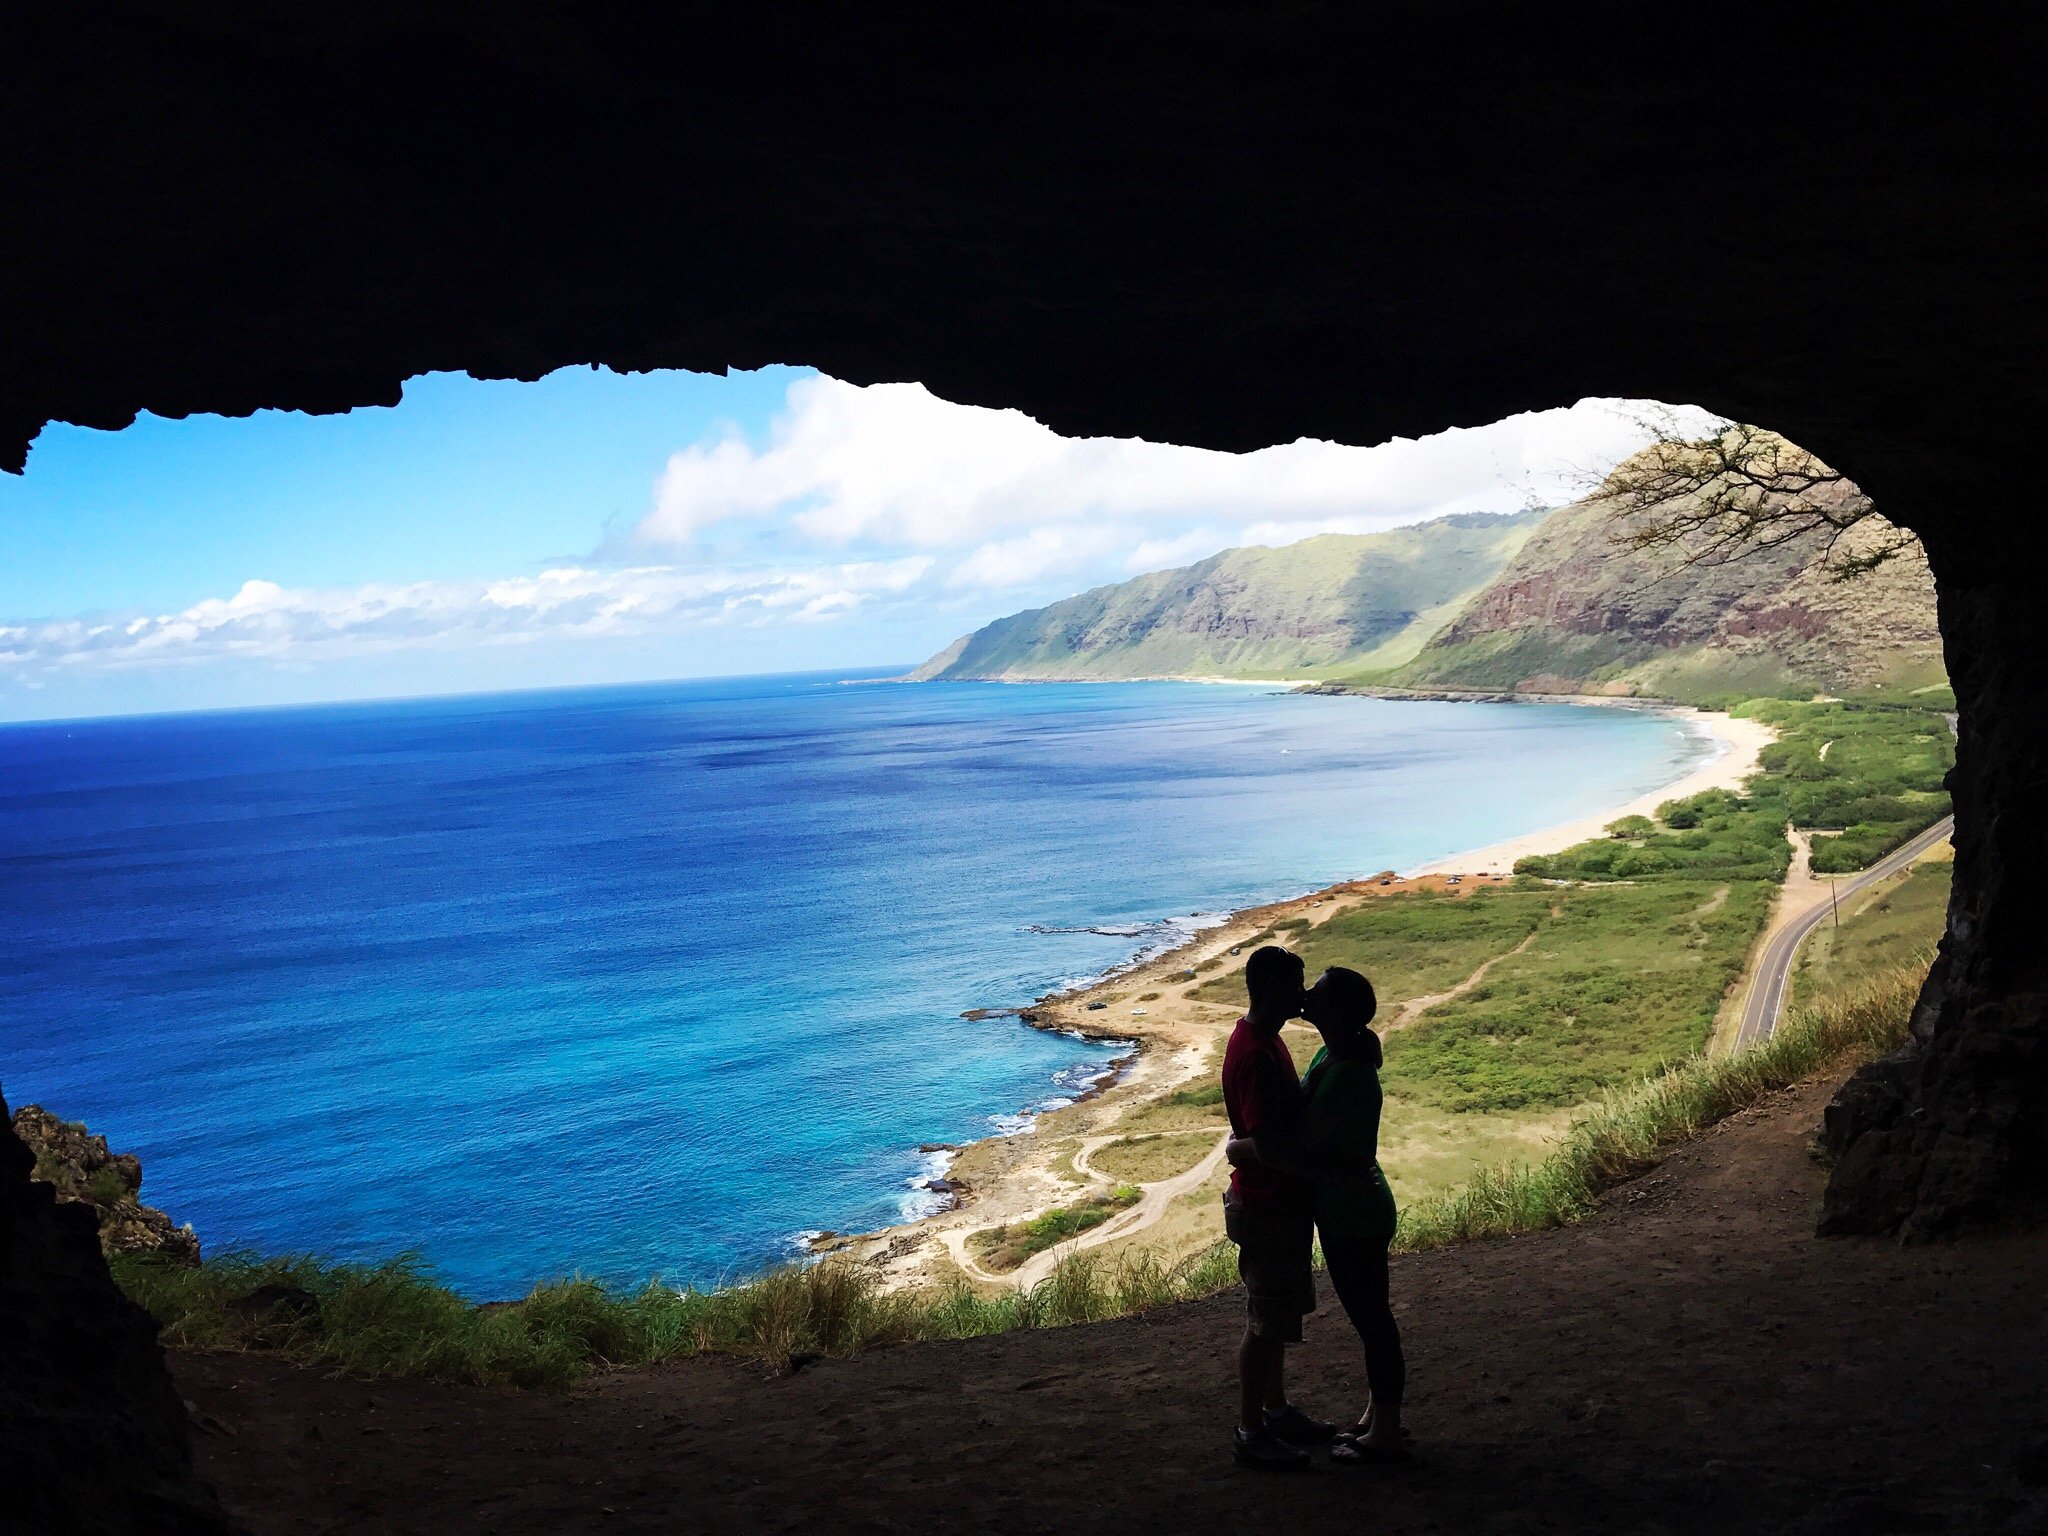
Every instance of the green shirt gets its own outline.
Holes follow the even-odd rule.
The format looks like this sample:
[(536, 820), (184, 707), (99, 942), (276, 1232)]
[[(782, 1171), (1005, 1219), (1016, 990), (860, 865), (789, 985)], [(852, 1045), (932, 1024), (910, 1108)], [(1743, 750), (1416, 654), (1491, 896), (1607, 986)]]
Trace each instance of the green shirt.
[(1375, 1159), (1383, 1099), (1377, 1068), (1363, 1059), (1331, 1059), (1326, 1046), (1317, 1052), (1303, 1081), (1305, 1103), (1303, 1133), (1305, 1146), (1312, 1156), (1350, 1163), (1372, 1163), (1371, 1183), (1327, 1182), (1316, 1185), (1316, 1220), (1325, 1240), (1387, 1242), (1393, 1235), (1397, 1214), (1393, 1195)]

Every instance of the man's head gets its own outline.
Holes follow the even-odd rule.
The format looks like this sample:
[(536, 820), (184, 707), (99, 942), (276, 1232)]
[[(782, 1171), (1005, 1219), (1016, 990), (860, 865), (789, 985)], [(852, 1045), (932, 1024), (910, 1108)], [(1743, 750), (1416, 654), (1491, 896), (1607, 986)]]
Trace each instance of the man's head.
[(1324, 972), (1304, 999), (1303, 1014), (1328, 1040), (1347, 1040), (1365, 1032), (1376, 1014), (1376, 995), (1369, 981), (1359, 971), (1333, 966)]
[(1299, 956), (1279, 946), (1267, 945), (1256, 950), (1247, 961), (1245, 975), (1252, 1017), (1276, 1026), (1299, 1014), (1304, 994), (1305, 966)]

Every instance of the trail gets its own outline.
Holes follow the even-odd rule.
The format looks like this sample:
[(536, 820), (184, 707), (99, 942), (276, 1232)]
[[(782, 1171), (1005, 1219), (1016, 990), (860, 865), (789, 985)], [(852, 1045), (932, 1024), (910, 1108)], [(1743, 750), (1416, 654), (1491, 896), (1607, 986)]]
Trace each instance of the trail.
[(1474, 969), (1471, 973), (1448, 989), (1435, 993), (1422, 995), (1402, 1002), (1395, 1016), (1382, 1026), (1382, 1034), (1403, 1027), (1430, 1009), (1463, 996), (1477, 988), (1494, 965), (1523, 953), (1531, 947), (1541, 928), (1533, 930), (1512, 949), (1489, 958)]

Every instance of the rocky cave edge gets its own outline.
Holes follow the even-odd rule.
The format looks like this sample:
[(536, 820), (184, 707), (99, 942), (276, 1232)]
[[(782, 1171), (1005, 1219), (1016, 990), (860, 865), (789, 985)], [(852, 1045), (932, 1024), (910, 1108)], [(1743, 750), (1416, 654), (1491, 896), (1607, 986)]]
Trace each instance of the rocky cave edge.
[[(1737, 7), (1674, 46), (1631, 5), (1307, 4), (1162, 10), (1104, 3), (832, 13), (772, 2), (694, 13), (619, 4), (312, 3), (280, 16), (228, 0), (14, 7), (1, 22), (0, 465), (17, 470), (45, 421), (117, 428), (143, 409), (166, 415), (394, 403), (406, 378), (438, 368), (529, 379), (564, 365), (711, 370), (803, 361), (850, 381), (918, 380), (950, 400), (1021, 408), (1063, 431), (1246, 449), (1306, 435), (1366, 444), (1601, 395), (1684, 401), (1776, 429), (1846, 471), (1927, 545), (1960, 713), (1954, 906), (1907, 1052), (1862, 1074), (1830, 1110), (1826, 1230), (1929, 1236), (2027, 1206), (2047, 1164), (2048, 612), (2028, 537), (2039, 479), (2048, 210), (2034, 64), (2044, 21), (2009, 13), (1980, 31)], [(4, 1383), (18, 1405), (55, 1366), (35, 1342), (117, 1308), (103, 1270), (27, 1190), (12, 1135), (1, 1137)], [(107, 1348), (136, 1351), (122, 1371), (48, 1381), (50, 1403), (103, 1391), (110, 1415), (176, 1462), (161, 1365), (135, 1322), (107, 1322)]]

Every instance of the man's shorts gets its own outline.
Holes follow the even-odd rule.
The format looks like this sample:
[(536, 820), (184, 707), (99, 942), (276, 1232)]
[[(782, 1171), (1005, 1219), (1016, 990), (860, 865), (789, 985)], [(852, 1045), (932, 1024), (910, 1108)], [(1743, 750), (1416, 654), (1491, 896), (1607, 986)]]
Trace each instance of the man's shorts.
[(1228, 1191), (1224, 1198), (1226, 1235), (1239, 1247), (1239, 1272), (1246, 1289), (1249, 1327), (1256, 1335), (1285, 1345), (1302, 1341), (1302, 1318), (1316, 1307), (1312, 1263), (1313, 1223), (1308, 1213), (1249, 1211)]

